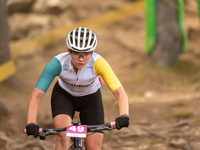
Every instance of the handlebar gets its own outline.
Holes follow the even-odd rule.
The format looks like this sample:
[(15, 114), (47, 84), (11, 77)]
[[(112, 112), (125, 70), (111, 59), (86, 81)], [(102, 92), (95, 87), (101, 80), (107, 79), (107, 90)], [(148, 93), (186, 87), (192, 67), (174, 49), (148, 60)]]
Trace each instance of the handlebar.
[(100, 125), (88, 125), (87, 127), (87, 131), (96, 132), (105, 130), (109, 130), (108, 131), (116, 128), (116, 122), (112, 122), (108, 123)]
[[(111, 123), (107, 123), (99, 125), (87, 125), (87, 131), (90, 132), (96, 132), (100, 131), (100, 132), (104, 130), (108, 130), (109, 131), (116, 128), (116, 122), (109, 122)], [(63, 127), (65, 128), (50, 129), (46, 128), (39, 128), (39, 133), (40, 139), (44, 140), (46, 137), (46, 136), (50, 135), (54, 135), (58, 134), (63, 131), (66, 131), (67, 127)], [(26, 129), (24, 129), (24, 133), (27, 133)], [(74, 125), (77, 126), (79, 125)]]

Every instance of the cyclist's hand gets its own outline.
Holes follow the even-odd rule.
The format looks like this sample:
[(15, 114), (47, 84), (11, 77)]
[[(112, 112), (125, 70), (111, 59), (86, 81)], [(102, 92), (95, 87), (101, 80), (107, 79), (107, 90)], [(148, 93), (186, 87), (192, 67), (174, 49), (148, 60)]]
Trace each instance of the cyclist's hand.
[(119, 117), (115, 119), (116, 124), (116, 128), (119, 130), (124, 127), (128, 127), (129, 125), (129, 116), (127, 115), (123, 115), (119, 116)]
[(30, 123), (25, 126), (28, 137), (30, 135), (34, 135), (35, 138), (37, 138), (39, 130), (39, 126), (33, 123)]

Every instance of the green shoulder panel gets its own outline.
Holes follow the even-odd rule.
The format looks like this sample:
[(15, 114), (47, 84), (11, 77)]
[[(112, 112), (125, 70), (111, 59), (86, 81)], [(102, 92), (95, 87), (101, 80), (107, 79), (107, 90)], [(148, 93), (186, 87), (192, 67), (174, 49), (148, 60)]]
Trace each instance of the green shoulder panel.
[(60, 75), (60, 74), (62, 70), (62, 68), (60, 62), (57, 58), (53, 58), (45, 67), (35, 87), (45, 92), (46, 92), (51, 83), (56, 76)]

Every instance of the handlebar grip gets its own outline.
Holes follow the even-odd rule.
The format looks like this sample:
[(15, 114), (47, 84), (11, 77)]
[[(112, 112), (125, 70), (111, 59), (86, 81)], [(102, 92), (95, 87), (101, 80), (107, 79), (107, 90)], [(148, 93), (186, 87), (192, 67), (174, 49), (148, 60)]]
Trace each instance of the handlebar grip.
[(110, 122), (110, 126), (113, 127), (117, 126), (116, 125), (116, 122)]
[[(39, 133), (42, 133), (43, 131), (43, 129), (41, 128), (39, 128)], [(25, 135), (27, 132), (25, 128), (24, 131)]]

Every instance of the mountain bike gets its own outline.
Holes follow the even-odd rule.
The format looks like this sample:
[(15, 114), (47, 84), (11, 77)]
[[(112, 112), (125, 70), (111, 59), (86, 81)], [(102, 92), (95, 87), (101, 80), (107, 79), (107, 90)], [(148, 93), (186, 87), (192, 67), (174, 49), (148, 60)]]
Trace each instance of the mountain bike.
[[(66, 136), (71, 137), (71, 139), (73, 143), (69, 148), (68, 150), (84, 150), (82, 146), (82, 139), (88, 137), (87, 132), (93, 132), (93, 133), (97, 132), (101, 132), (105, 130), (109, 131), (116, 128), (116, 123), (114, 122), (107, 123), (99, 125), (79, 125), (79, 121), (73, 121), (72, 124), (72, 126), (66, 126), (68, 127), (54, 129), (42, 128), (39, 129), (39, 136), (41, 140), (45, 140), (47, 135), (56, 135), (63, 131), (66, 131)], [(26, 129), (24, 129), (24, 133), (26, 133)]]

